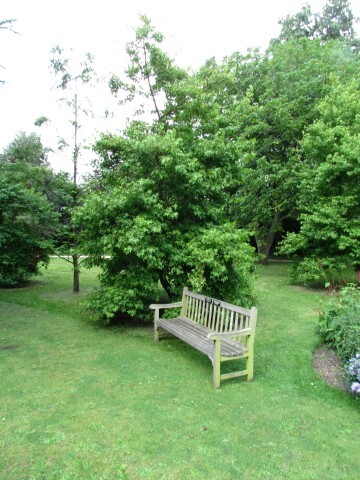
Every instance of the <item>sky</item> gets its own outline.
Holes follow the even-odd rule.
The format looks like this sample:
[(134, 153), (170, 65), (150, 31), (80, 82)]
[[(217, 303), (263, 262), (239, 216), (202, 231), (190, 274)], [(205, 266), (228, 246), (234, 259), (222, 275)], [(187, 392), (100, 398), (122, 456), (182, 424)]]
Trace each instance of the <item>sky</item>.
[[(35, 132), (41, 135), (44, 146), (55, 149), (58, 136), (62, 136), (71, 141), (69, 129), (69, 111), (57, 101), (61, 92), (55, 88), (55, 79), (49, 68), (51, 47), (58, 45), (75, 57), (90, 51), (95, 57), (95, 68), (100, 78), (106, 78), (111, 73), (122, 75), (128, 63), (125, 49), (127, 42), (133, 39), (135, 29), (139, 24), (139, 15), (144, 14), (150, 17), (155, 27), (165, 35), (164, 49), (180, 66), (196, 70), (209, 58), (214, 57), (219, 61), (225, 56), (237, 51), (244, 52), (249, 48), (266, 48), (271, 38), (278, 36), (281, 28), (277, 21), (282, 17), (298, 12), (306, 2), (300, 0), (104, 0), (92, 2), (88, 0), (63, 0), (59, 2), (48, 0), (1, 0), (0, 20), (15, 19), (13, 27), (17, 34), (0, 29), (0, 79), (7, 81), (0, 89), (0, 153), (11, 142), (19, 131)], [(106, 122), (98, 117), (83, 119), (85, 142), (89, 143), (102, 131), (121, 131), (129, 112), (114, 104), (115, 118)], [(104, 83), (96, 85), (92, 92), (95, 114), (112, 101)], [(72, 171), (71, 160), (66, 156), (55, 153), (48, 156), (54, 170)], [(326, 0), (308, 0), (313, 12), (321, 12)], [(43, 115), (50, 119), (49, 124), (40, 128), (34, 126), (34, 121)], [(90, 169), (90, 155), (88, 151), (81, 166), (82, 174)], [(351, 0), (354, 16), (360, 16), (360, 1)]]

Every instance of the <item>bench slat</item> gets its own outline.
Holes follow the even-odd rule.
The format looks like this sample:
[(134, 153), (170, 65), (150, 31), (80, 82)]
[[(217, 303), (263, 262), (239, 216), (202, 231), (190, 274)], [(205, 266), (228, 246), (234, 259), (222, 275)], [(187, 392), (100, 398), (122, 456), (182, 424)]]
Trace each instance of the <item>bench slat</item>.
[(212, 357), (213, 346), (211, 345), (209, 340), (204, 342), (199, 334), (199, 329), (194, 328), (198, 324), (191, 325), (187, 325), (187, 329), (184, 325), (179, 324), (179, 319), (176, 318), (172, 319), (159, 319), (158, 326), (163, 328), (177, 337), (209, 356)]

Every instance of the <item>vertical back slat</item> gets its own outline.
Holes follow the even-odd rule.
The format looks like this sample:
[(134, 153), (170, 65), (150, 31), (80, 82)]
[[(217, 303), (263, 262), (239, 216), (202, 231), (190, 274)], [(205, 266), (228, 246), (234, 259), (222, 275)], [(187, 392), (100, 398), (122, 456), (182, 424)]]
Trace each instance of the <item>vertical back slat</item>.
[(234, 330), (238, 330), (239, 328), (239, 316), (238, 312), (235, 312), (234, 315)]
[(220, 332), (223, 332), (225, 327), (224, 322), (225, 324), (224, 320), (224, 316), (225, 310), (222, 306), (220, 316), (221, 316), (220, 327)]
[(214, 330), (217, 332), (219, 332), (219, 324), (220, 326), (219, 317), (219, 307), (217, 304), (214, 309), (215, 311), (214, 317), (215, 315), (214, 321), (215, 325), (214, 326)]
[(216, 323), (217, 311), (217, 307), (214, 303), (213, 305), (213, 311), (212, 318), (211, 329), (215, 331), (216, 331)]
[(204, 300), (202, 300), (201, 303), (201, 322), (199, 322), (203, 325), (205, 325), (206, 317), (206, 304)]
[(198, 300), (198, 306), (196, 322), (200, 324), (201, 324), (202, 318), (202, 302), (199, 298)]
[(234, 329), (234, 313), (235, 312), (231, 311), (230, 316), (230, 326), (229, 331), (233, 331)]
[(217, 308), (217, 331), (220, 332), (221, 332), (222, 326), (222, 316), (221, 318), (222, 311), (222, 307), (219, 305)]
[(207, 321), (207, 328), (211, 329), (212, 316), (213, 312), (213, 304), (211, 303), (209, 303), (209, 313)]
[(193, 316), (192, 320), (195, 321), (196, 321), (197, 317), (198, 302), (198, 298), (197, 300), (195, 297), (194, 302)]
[(196, 322), (200, 321), (199, 320), (199, 314), (201, 306), (201, 302), (200, 299), (197, 299), (195, 319)]
[(225, 312), (224, 326), (225, 330), (223, 331), (228, 332), (229, 332), (229, 310), (226, 309)]
[(193, 298), (191, 297), (189, 297), (188, 310), (188, 318), (191, 319), (192, 319), (192, 310)]
[(196, 300), (194, 297), (192, 300), (192, 307), (191, 316), (191, 320), (194, 320), (195, 318), (196, 301)]
[(186, 311), (185, 315), (188, 319), (189, 318), (190, 304), (191, 299), (189, 298), (191, 297), (187, 296)]
[(211, 330), (214, 330), (214, 319), (216, 308), (214, 304), (212, 304), (211, 307), (211, 316), (210, 320), (209, 327)]
[(208, 312), (208, 305), (204, 300), (203, 304), (204, 302), (204, 308), (203, 325), (206, 326), (207, 326)]

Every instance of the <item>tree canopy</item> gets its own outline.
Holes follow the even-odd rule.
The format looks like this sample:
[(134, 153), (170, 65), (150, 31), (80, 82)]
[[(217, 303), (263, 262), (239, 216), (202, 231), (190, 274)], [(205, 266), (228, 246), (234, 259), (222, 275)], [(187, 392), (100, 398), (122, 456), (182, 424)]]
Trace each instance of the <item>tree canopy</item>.
[(323, 8), (322, 13), (312, 12), (309, 4), (305, 4), (299, 12), (292, 16), (288, 15), (279, 21), (282, 27), (281, 33), (278, 38), (272, 40), (273, 43), (284, 42), (305, 37), (311, 39), (319, 39), (323, 42), (334, 40), (340, 40), (345, 42), (353, 48), (359, 49), (360, 45), (355, 32), (354, 23), (358, 21), (354, 16), (351, 9), (349, 0), (327, 0)]
[(16, 163), (21, 162), (36, 166), (48, 166), (47, 155), (47, 151), (43, 146), (40, 138), (35, 132), (28, 135), (24, 132), (19, 132), (11, 143), (4, 149), (2, 154), (0, 154), (0, 162)]
[[(88, 264), (102, 266), (100, 291), (93, 296), (90, 305), (100, 315), (109, 319), (118, 311), (145, 316), (149, 299), (159, 296), (159, 281), (171, 299), (178, 294), (184, 285), (232, 301), (247, 305), (252, 297), (250, 271), (253, 265), (253, 250), (248, 243), (248, 233), (239, 229), (230, 221), (227, 213), (231, 191), (239, 176), (238, 147), (231, 132), (233, 117), (222, 111), (216, 100), (216, 87), (221, 91), (221, 77), (209, 64), (197, 75), (190, 77), (174, 66), (172, 61), (150, 42), (140, 41), (143, 36), (161, 44), (161, 37), (156, 36), (147, 19), (143, 19), (144, 25), (137, 32), (138, 47), (129, 50), (131, 63), (142, 62), (136, 70), (138, 82), (147, 84), (156, 117), (152, 123), (133, 121), (122, 136), (103, 135), (94, 147), (100, 156), (98, 175), (78, 214), (78, 222), (82, 225), (84, 252), (90, 254)], [(155, 95), (164, 98), (161, 110)], [(131, 81), (134, 69), (129, 69)]]
[(355, 77), (358, 71), (358, 56), (348, 45), (336, 41), (323, 43), (318, 39), (302, 38), (274, 46), (263, 55), (256, 52), (250, 52), (246, 55), (235, 54), (227, 60), (227, 64), (236, 79), (231, 92), (238, 103), (242, 103), (243, 107), (239, 113), (239, 135), (246, 141), (242, 158), (242, 177), (239, 181), (237, 195), (233, 202), (234, 208), (234, 215), (240, 226), (250, 227), (254, 233), (258, 250), (266, 263), (271, 250), (276, 233), (280, 231), (285, 220), (298, 218), (298, 206), (296, 202), (298, 191), (298, 184), (296, 174), (302, 162), (302, 157), (298, 153), (304, 129), (318, 118), (317, 104), (331, 89), (331, 76), (336, 75), (342, 82)]
[(325, 273), (329, 280), (334, 272), (344, 270), (348, 265), (360, 271), (360, 137), (360, 89), (358, 81), (354, 80), (348, 84), (342, 84), (334, 78), (332, 91), (318, 104), (319, 119), (308, 128), (301, 143), (305, 158), (304, 163), (297, 176), (300, 186), (298, 205), (301, 227), (299, 233), (289, 234), (281, 248), (284, 253), (295, 255), (298, 260), (294, 273), (300, 280), (309, 281)]
[(39, 267), (47, 263), (56, 242), (60, 242), (63, 235), (63, 228), (70, 204), (72, 186), (66, 174), (53, 172), (48, 165), (46, 151), (43, 147), (39, 137), (35, 133), (28, 135), (22, 132), (17, 135), (0, 156), (0, 286), (16, 286), (28, 280), (31, 276), (39, 273)]

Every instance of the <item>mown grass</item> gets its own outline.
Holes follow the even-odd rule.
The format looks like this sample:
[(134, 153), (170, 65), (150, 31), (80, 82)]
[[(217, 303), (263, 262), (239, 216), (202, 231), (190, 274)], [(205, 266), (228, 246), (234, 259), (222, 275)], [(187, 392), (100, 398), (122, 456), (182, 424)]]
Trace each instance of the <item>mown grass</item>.
[(359, 402), (345, 393), (327, 386), (312, 368), (311, 359), (317, 340), (314, 332), (320, 293), (288, 285), (285, 264), (274, 264), (260, 269), (257, 283), (259, 315), (255, 356), (255, 379), (251, 384), (241, 379), (224, 382), (220, 391), (213, 391), (211, 383), (212, 367), (208, 358), (175, 339), (164, 339), (157, 345), (153, 344), (151, 326), (120, 326), (104, 328), (91, 324), (79, 309), (79, 301), (96, 283), (96, 271), (82, 271), (83, 294), (72, 295), (70, 266), (54, 259), (43, 277), (26, 288), (0, 291), (0, 478), (6, 480), (37, 480), (212, 479), (357, 479), (359, 464)]

